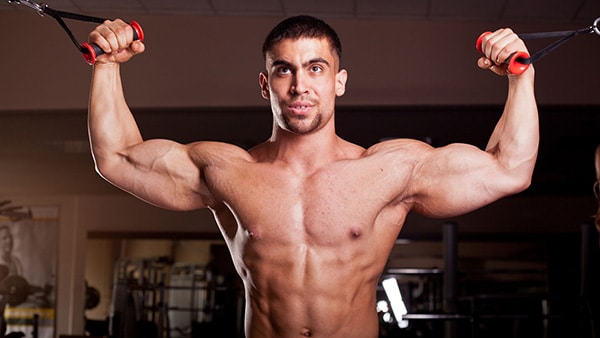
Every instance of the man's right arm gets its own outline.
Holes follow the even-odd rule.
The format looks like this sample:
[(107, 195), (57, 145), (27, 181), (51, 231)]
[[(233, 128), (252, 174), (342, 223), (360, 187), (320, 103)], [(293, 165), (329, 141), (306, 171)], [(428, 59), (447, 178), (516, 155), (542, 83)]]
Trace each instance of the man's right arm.
[(187, 210), (205, 207), (210, 195), (201, 179), (200, 168), (189, 156), (189, 146), (166, 140), (143, 140), (137, 125), (124, 97), (120, 74), (120, 64), (144, 50), (143, 44), (137, 41), (132, 44), (132, 35), (124, 22), (119, 22), (107, 22), (99, 27), (90, 34), (90, 42), (96, 43), (107, 53), (98, 57), (93, 72), (89, 103), (88, 128), (92, 152), (96, 167), (101, 176), (116, 186), (149, 203), (168, 209)]

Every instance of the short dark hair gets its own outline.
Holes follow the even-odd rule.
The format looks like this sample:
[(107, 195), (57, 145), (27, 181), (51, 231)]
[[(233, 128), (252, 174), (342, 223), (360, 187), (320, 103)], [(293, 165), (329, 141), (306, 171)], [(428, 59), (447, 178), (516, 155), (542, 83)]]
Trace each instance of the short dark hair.
[(266, 53), (277, 43), (285, 39), (289, 39), (296, 40), (302, 38), (326, 38), (337, 55), (341, 63), (342, 49), (340, 40), (334, 29), (322, 20), (312, 16), (306, 15), (299, 15), (285, 19), (275, 26), (267, 36), (262, 47), (263, 56), (266, 60)]

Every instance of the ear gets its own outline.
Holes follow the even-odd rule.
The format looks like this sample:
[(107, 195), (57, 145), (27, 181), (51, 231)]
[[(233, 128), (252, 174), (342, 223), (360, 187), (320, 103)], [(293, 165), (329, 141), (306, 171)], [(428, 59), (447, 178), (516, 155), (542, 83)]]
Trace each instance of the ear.
[(259, 75), (259, 85), (261, 89), (261, 96), (266, 99), (268, 100), (270, 99), (270, 95), (268, 81), (268, 76), (265, 72), (261, 72)]
[(341, 69), (336, 75), (336, 86), (335, 90), (336, 94), (338, 97), (344, 95), (345, 91), (346, 84), (348, 76), (348, 74), (346, 70), (345, 69)]

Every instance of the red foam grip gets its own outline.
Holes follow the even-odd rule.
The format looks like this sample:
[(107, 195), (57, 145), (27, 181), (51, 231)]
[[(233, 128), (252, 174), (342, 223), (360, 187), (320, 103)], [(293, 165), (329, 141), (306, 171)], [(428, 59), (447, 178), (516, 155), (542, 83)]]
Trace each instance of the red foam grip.
[(481, 47), (482, 41), (483, 38), (488, 35), (492, 33), (493, 32), (487, 31), (483, 33), (478, 37), (478, 38), (476, 42), (476, 48), (479, 53), (483, 54), (483, 51)]
[(81, 47), (82, 55), (84, 59), (89, 65), (93, 65), (96, 61), (96, 57), (97, 57), (96, 53), (92, 45), (86, 42), (85, 42), (81, 44)]
[(128, 24), (134, 29), (135, 34), (134, 36), (134, 40), (144, 41), (144, 33), (141, 27), (138, 22), (134, 21), (132, 21)]
[(523, 73), (529, 66), (529, 64), (523, 63), (524, 60), (529, 58), (531, 56), (526, 52), (521, 52), (516, 52), (510, 59), (508, 65), (508, 69), (512, 74), (519, 75)]

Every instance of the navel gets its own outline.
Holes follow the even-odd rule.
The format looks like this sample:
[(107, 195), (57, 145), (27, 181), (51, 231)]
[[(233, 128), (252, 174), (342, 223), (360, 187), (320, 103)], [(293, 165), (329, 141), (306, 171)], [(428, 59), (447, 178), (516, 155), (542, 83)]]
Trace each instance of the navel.
[(301, 335), (307, 337), (311, 337), (312, 335), (312, 331), (309, 329), (304, 329), (301, 331)]

